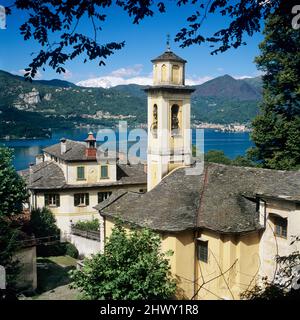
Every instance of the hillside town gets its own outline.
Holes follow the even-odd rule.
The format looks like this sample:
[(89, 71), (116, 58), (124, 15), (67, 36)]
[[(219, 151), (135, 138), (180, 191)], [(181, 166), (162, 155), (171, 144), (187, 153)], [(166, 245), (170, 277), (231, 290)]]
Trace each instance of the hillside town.
[[(201, 319), (207, 301), (225, 301), (220, 309), (208, 305), (210, 317), (219, 309), (224, 317), (230, 307), (230, 318), (244, 314), (232, 309), (230, 301), (249, 300), (249, 305), (243, 304), (243, 313), (259, 312), (251, 301), (262, 305), (270, 318), (275, 314), (286, 317), (289, 308), (281, 307), (282, 301), (298, 301), (300, 296), (300, 85), (299, 61), (300, 30), (300, 5), (293, 6), (282, 1), (247, 0), (237, 3), (225, 0), (203, 3), (180, 1), (174, 3), (189, 12), (186, 22), (174, 36), (174, 48), (168, 33), (162, 50), (159, 36), (163, 28), (169, 27), (181, 14), (167, 14), (165, 2), (134, 1), (98, 2), (17, 1), (9, 7), (0, 6), (0, 30), (10, 50), (0, 53), (0, 58), (6, 55), (5, 70), (0, 70), (0, 127), (0, 311), (13, 317), (17, 311), (33, 319), (44, 315), (73, 318), (155, 316), (193, 316)], [(38, 42), (29, 49), (41, 47), (30, 59), (29, 67), (19, 70), (17, 59), (22, 59), (12, 38), (11, 25), (6, 26), (6, 19), (15, 9), (30, 16), (19, 28), (24, 41), (31, 40)], [(128, 42), (124, 56), (118, 56), (126, 41), (101, 43), (97, 37), (108, 15), (112, 19), (109, 23), (118, 25), (118, 38), (129, 34), (137, 43)], [(146, 26), (147, 33), (135, 28), (145, 18), (157, 17), (155, 10), (164, 13), (164, 19)], [(200, 28), (211, 15), (225, 25), (218, 31), (209, 26), (204, 34)], [(73, 300), (61, 311), (38, 301)], [(209, 58), (206, 51), (193, 51), (192, 46), (203, 44), (211, 49)], [(85, 66), (86, 61), (95, 62), (103, 70), (98, 73), (90, 66)], [(120, 9), (126, 16), (110, 14), (110, 9)], [(113, 66), (106, 65), (105, 60), (113, 54)], [(91, 24), (93, 37), (86, 31), (87, 21)], [(126, 26), (127, 13), (133, 25)], [(255, 67), (248, 61), (255, 56)], [(52, 72), (59, 75), (59, 79), (52, 79)], [(15, 62), (11, 66), (7, 51)], [(248, 43), (247, 51), (238, 48)], [(83, 62), (76, 62), (76, 57), (84, 57)], [(17, 308), (20, 299), (23, 307)], [(35, 309), (39, 304), (44, 310)]]
[[(300, 249), (297, 243), (291, 244), (293, 237), (300, 233), (300, 210), (299, 205), (300, 171), (283, 171), (206, 163), (192, 156), (189, 132), (190, 126), (190, 98), (193, 88), (186, 86), (184, 68), (186, 61), (168, 49), (164, 53), (153, 60), (153, 85), (145, 88), (148, 96), (148, 154), (146, 163), (131, 164), (122, 153), (109, 153), (99, 147), (94, 134), (90, 132), (84, 141), (75, 141), (62, 138), (59, 143), (43, 149), (43, 153), (36, 156), (36, 163), (18, 173), (25, 180), (29, 195), (29, 203), (24, 209), (29, 211), (47, 208), (52, 212), (60, 232), (59, 240), (70, 242), (77, 250), (81, 259), (77, 262), (80, 267), (85, 263), (83, 258), (99, 253), (104, 254), (105, 243), (111, 234), (117, 219), (121, 218), (125, 224), (148, 228), (158, 233), (162, 240), (161, 251), (166, 252), (172, 250), (173, 254), (170, 259), (171, 273), (178, 278), (178, 299), (241, 299), (243, 292), (266, 278), (270, 279), (276, 275), (276, 256), (289, 254)], [(37, 288), (37, 272), (36, 244), (33, 238), (22, 251), (22, 258), (27, 271), (31, 270), (23, 280), (29, 291)], [(84, 230), (79, 226), (93, 221), (100, 221), (96, 230)], [(210, 283), (203, 287), (193, 282), (201, 276)], [(189, 174), (187, 169), (195, 169), (200, 164), (204, 165), (203, 170)], [(233, 130), (245, 130), (242, 126), (236, 125)], [(208, 281), (213, 273), (216, 281)], [(224, 271), (225, 276), (216, 276)], [(277, 186), (273, 181), (281, 181)], [(159, 132), (169, 132), (163, 135)]]

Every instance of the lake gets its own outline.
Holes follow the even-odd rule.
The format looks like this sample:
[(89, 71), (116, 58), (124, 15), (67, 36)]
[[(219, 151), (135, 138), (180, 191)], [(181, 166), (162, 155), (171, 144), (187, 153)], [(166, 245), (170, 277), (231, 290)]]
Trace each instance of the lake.
[[(30, 162), (35, 162), (35, 156), (41, 152), (43, 148), (59, 142), (62, 137), (69, 139), (83, 141), (87, 136), (89, 129), (85, 128), (86, 129), (79, 129), (59, 130), (53, 131), (52, 138), (50, 139), (22, 140), (0, 140), (0, 144), (8, 147), (13, 148), (15, 157), (13, 163), (17, 170), (28, 168)], [(229, 132), (221, 132), (210, 129), (204, 129), (204, 151), (213, 150), (223, 150), (226, 156), (232, 159), (239, 155), (244, 155), (247, 149), (254, 145), (253, 144), (250, 139), (248, 132), (237, 133)], [(146, 143), (145, 139), (142, 143)]]

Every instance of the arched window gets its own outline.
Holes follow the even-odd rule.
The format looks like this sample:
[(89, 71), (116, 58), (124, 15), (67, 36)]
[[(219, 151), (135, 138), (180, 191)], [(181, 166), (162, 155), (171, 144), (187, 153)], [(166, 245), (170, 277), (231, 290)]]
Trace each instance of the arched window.
[(171, 126), (172, 134), (178, 134), (179, 132), (179, 106), (177, 104), (173, 104), (171, 108)]
[(180, 69), (178, 65), (173, 65), (172, 68), (172, 82), (176, 84), (179, 84), (179, 71)]
[(166, 82), (167, 80), (167, 67), (164, 63), (161, 68), (161, 80), (162, 82)]
[(153, 81), (156, 82), (157, 80), (157, 66), (155, 63), (153, 66)]
[(151, 130), (154, 137), (156, 138), (157, 136), (158, 120), (158, 109), (156, 104), (154, 104), (153, 109), (153, 114)]

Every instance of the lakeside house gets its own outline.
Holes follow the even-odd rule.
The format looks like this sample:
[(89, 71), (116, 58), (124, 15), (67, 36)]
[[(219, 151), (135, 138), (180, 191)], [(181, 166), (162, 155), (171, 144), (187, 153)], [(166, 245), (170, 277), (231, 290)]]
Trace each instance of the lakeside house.
[(95, 206), (101, 217), (101, 233), (102, 241), (110, 236), (116, 218), (121, 217), (128, 228), (132, 223), (140, 227), (147, 227), (159, 233), (162, 238), (162, 251), (172, 250), (174, 254), (170, 257), (171, 271), (178, 281), (178, 298), (195, 299), (240, 299), (243, 292), (256, 284), (266, 275), (271, 281), (276, 274), (276, 256), (288, 254), (300, 248), (298, 243), (290, 244), (294, 236), (300, 236), (300, 171), (293, 172), (230, 166), (218, 164), (206, 163), (199, 174), (187, 174), (188, 169), (196, 168), (199, 164), (192, 159), (190, 135), (186, 133), (190, 126), (190, 96), (193, 90), (185, 85), (185, 60), (177, 56), (168, 48), (165, 53), (153, 60), (153, 85), (145, 89), (148, 94), (148, 126), (147, 193), (140, 194), (126, 190), (120, 190), (104, 201)]
[(48, 147), (44, 149), (42, 154), (36, 157), (36, 164), (32, 164), (29, 169), (18, 172), (25, 180), (30, 193), (29, 205), (31, 209), (47, 207), (52, 211), (55, 216), (58, 227), (61, 229), (63, 238), (69, 238), (71, 230), (71, 224), (79, 220), (84, 220), (91, 219), (98, 216), (97, 212), (94, 207), (106, 199), (120, 188), (134, 192), (141, 193), (146, 191), (146, 175), (143, 164), (120, 163), (121, 154), (112, 155), (109, 162), (98, 162), (97, 157), (97, 147), (96, 140), (91, 132), (84, 142), (69, 140), (62, 138), (59, 143)]

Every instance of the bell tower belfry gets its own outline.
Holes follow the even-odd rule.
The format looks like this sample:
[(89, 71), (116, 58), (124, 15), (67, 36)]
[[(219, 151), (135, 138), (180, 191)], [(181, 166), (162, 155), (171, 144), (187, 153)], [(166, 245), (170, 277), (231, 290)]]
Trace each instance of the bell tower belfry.
[(185, 86), (185, 67), (186, 61), (170, 51), (169, 40), (167, 42), (167, 49), (163, 54), (152, 60), (153, 66), (153, 85), (145, 89), (148, 95), (148, 143), (147, 166), (147, 183), (149, 191), (159, 183), (164, 176), (177, 167), (191, 165), (191, 159), (190, 107), (190, 96), (195, 89)]

